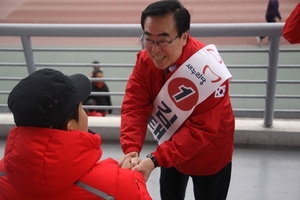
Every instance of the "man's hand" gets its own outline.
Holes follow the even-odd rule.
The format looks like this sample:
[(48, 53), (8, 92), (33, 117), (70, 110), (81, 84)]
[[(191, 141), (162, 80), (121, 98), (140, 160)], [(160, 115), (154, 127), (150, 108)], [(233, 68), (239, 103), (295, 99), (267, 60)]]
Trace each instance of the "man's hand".
[(138, 153), (136, 152), (131, 152), (127, 154), (123, 156), (123, 157), (118, 160), (119, 166), (123, 168), (127, 168), (131, 169), (139, 163), (141, 159), (138, 157)]
[(147, 158), (143, 160), (139, 162), (140, 163), (131, 169), (137, 171), (138, 171), (142, 173), (144, 177), (145, 181), (147, 181), (151, 173), (155, 167), (154, 168), (154, 164), (153, 161), (149, 158)]

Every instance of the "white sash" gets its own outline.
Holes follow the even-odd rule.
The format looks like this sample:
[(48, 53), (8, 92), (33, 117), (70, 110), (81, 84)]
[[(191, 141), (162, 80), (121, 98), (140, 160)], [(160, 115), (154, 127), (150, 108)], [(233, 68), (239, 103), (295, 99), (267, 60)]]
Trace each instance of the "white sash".
[(160, 144), (169, 139), (182, 124), (190, 115), (196, 106), (202, 102), (207, 98), (223, 83), (228, 79), (232, 77), (215, 46), (216, 45), (207, 45), (198, 51), (182, 64), (172, 75), (166, 82), (153, 103), (153, 108), (151, 116), (148, 122), (148, 128), (153, 135), (155, 139)]

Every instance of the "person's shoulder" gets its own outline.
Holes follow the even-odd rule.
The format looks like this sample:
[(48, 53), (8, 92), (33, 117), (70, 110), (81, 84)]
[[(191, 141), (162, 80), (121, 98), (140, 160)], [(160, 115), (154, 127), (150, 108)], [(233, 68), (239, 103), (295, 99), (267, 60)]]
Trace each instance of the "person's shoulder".
[(114, 177), (115, 179), (118, 175), (118, 169), (120, 168), (118, 162), (115, 160), (111, 158), (106, 158), (108, 159), (101, 160), (95, 163), (95, 165), (93, 166), (91, 171), (87, 174), (86, 174), (85, 178), (89, 179), (93, 179), (94, 177), (98, 177), (100, 176), (105, 177), (107, 173), (112, 178)]
[(205, 44), (198, 40), (192, 37), (189, 37), (187, 43), (184, 48), (184, 50), (182, 56), (181, 56), (184, 61), (185, 61), (187, 57), (189, 57), (199, 50), (206, 46)]
[(139, 52), (138, 52), (137, 56), (137, 60), (142, 61), (146, 61), (150, 59), (151, 61), (151, 59), (148, 54), (146, 50), (144, 49), (143, 49)]
[(108, 88), (108, 86), (104, 81), (104, 87)]
[(194, 44), (192, 45), (194, 46), (199, 49), (200, 49), (206, 46), (207, 45), (202, 42), (192, 37), (188, 38), (190, 39), (190, 43)]
[(149, 56), (146, 50), (144, 49), (142, 50), (137, 54), (137, 58), (135, 66), (135, 71), (140, 71), (140, 70), (144, 72), (147, 71), (147, 72), (158, 69), (154, 66), (152, 59)]

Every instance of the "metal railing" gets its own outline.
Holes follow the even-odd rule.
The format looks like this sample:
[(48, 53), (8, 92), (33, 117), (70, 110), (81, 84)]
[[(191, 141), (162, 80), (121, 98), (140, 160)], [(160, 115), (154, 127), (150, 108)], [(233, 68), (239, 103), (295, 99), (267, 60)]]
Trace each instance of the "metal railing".
[[(299, 108), (294, 109), (274, 110), (275, 98), (290, 99), (300, 99), (300, 95), (296, 94), (290, 95), (276, 95), (276, 84), (299, 84), (300, 80), (277, 80), (277, 73), (279, 68), (295, 68), (300, 69), (300, 65), (295, 64), (285, 65), (278, 65), (279, 52), (287, 53), (288, 52), (300, 52), (300, 48), (280, 49), (280, 38), (282, 34), (283, 23), (228, 23), (226, 24), (191, 24), (190, 34), (194, 37), (255, 37), (258, 35), (270, 36), (269, 49), (238, 49), (222, 49), (218, 51), (221, 53), (268, 53), (268, 62), (263, 65), (252, 64), (250, 65), (243, 64), (233, 65), (227, 64), (228, 69), (247, 69), (251, 68), (256, 69), (266, 69), (267, 74), (266, 80), (232, 80), (230, 84), (266, 84), (266, 90), (264, 95), (231, 94), (231, 98), (236, 98), (249, 99), (253, 98), (260, 99), (265, 99), (264, 109), (256, 108), (249, 109), (243, 108), (234, 108), (234, 112), (244, 112), (261, 113), (264, 118), (264, 125), (268, 127), (272, 126), (275, 112), (296, 113), (296, 119), (300, 114)], [(20, 37), (22, 42), (22, 48), (0, 48), (0, 52), (24, 52), (26, 63), (18, 63), (0, 62), (0, 67), (4, 66), (9, 67), (22, 66), (27, 68), (29, 74), (35, 71), (39, 67), (90, 67), (95, 65), (88, 63), (40, 63), (35, 61), (35, 53), (40, 52), (97, 52), (101, 53), (130, 52), (134, 53), (138, 52), (141, 48), (33, 48), (31, 40), (32, 37), (133, 37), (140, 38), (142, 31), (139, 24), (0, 24), (0, 36), (13, 36)], [(132, 68), (135, 64), (131, 63), (127, 64), (123, 63), (101, 63), (101, 67), (115, 68), (114, 67)], [(102, 78), (101, 80), (116, 82), (127, 82), (128, 78), (118, 78)], [(1, 74), (0, 80), (5, 81), (18, 81), (22, 77), (6, 77)], [(120, 109), (120, 105), (110, 106), (83, 106), (86, 108), (111, 108)], [(107, 94), (118, 96), (124, 95), (124, 91), (119, 91), (115, 92), (110, 92)], [(0, 91), (0, 94), (8, 95), (10, 91)], [(95, 95), (105, 95), (108, 93), (98, 93), (94, 92)], [(91, 81), (100, 80), (92, 77)], [(4, 108), (7, 104), (0, 104)]]

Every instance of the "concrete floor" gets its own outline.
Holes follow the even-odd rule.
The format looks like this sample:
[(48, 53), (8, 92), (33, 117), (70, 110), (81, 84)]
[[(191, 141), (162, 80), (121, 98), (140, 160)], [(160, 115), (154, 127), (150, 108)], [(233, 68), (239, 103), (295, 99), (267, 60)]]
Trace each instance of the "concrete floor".
[[(300, 180), (300, 147), (278, 147), (256, 146), (236, 146), (234, 151), (232, 175), (231, 183), (227, 200), (295, 200), (300, 199), (300, 192), (299, 188)], [(160, 170), (157, 168), (152, 173), (147, 183), (148, 189), (153, 199), (154, 200), (159, 200), (159, 187), (158, 183)], [(118, 143), (112, 143), (104, 141), (103, 147), (103, 159), (110, 157), (118, 159), (122, 154)], [(155, 143), (146, 143), (140, 157), (145, 157), (150, 152), (155, 149)], [(186, 200), (192, 200), (193, 199), (192, 185), (190, 180), (187, 188), (186, 195)], [(5, 140), (0, 140), (0, 156), (1, 158), (4, 152)]]

